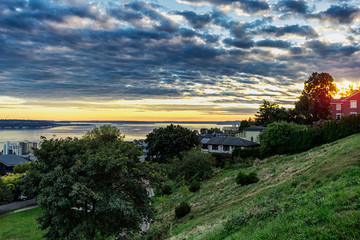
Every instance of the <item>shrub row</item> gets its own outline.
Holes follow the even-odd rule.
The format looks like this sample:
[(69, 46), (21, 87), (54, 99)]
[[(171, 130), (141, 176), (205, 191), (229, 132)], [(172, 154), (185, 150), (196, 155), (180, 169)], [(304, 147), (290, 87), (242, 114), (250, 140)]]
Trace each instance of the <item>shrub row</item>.
[(305, 151), (317, 146), (343, 138), (353, 134), (360, 133), (360, 115), (352, 115), (350, 116), (345, 116), (339, 121), (332, 120), (324, 122), (323, 126), (309, 129), (302, 125), (298, 125), (294, 123), (280, 122), (270, 124), (265, 132), (260, 135), (261, 145), (259, 154), (263, 157), (275, 154), (290, 154)]

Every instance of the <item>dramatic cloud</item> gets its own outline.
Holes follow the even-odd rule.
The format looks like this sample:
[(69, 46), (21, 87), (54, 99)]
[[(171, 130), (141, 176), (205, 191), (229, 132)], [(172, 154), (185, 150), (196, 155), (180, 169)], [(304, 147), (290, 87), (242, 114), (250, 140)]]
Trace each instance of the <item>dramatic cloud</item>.
[[(341, 1), (325, 0), (320, 1), (282, 0), (278, 1), (252, 0), (226, 0), (130, 1), (34, 0), (0, 0), (0, 74), (1, 90), (0, 99), (17, 99), (11, 107), (21, 114), (24, 109), (31, 110), (31, 106), (49, 108), (84, 109), (89, 108), (92, 112), (120, 109), (143, 112), (152, 111), (160, 112), (164, 111), (197, 113), (215, 118), (254, 113), (263, 98), (290, 107), (301, 92), (303, 81), (313, 72), (329, 72), (336, 79), (358, 82), (360, 65), (359, 10), (356, 0), (348, 0), (344, 5)], [(0, 109), (8, 109), (7, 104), (1, 101)], [(179, 101), (173, 104), (167, 103), (174, 100)], [(142, 103), (149, 105), (141, 107)]]
[(315, 19), (319, 19), (322, 21), (328, 21), (341, 24), (347, 24), (351, 23), (357, 18), (360, 16), (360, 9), (359, 7), (351, 6), (344, 4), (346, 5), (337, 6), (339, 5), (333, 5), (325, 11), (314, 14), (311, 14), (307, 17)]
[(310, 38), (314, 38), (318, 37), (318, 33), (310, 26), (289, 25), (288, 25), (287, 26), (281, 27), (271, 26), (267, 26), (260, 30), (260, 33), (273, 35), (278, 37), (290, 34), (307, 37)]
[(306, 14), (309, 10), (309, 8), (306, 2), (307, 1), (299, 0), (281, 0), (275, 5), (275, 9), (278, 11), (280, 11), (286, 13), (293, 13)]

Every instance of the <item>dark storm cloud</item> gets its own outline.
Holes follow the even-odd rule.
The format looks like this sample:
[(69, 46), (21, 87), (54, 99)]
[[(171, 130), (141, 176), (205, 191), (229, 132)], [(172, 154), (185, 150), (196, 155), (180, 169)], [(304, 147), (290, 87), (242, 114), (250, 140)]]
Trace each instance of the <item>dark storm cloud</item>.
[(259, 33), (267, 34), (276, 36), (278, 37), (290, 34), (307, 37), (310, 38), (314, 38), (318, 37), (318, 33), (310, 26), (300, 26), (297, 24), (295, 25), (289, 25), (282, 27), (270, 26), (266, 26), (260, 30), (259, 29)]
[(353, 45), (345, 46), (341, 44), (335, 44), (325, 43), (320, 41), (314, 40), (316, 41), (311, 41), (306, 44), (306, 46), (312, 50), (312, 51), (321, 56), (333, 56), (331, 57), (338, 56), (350, 56), (356, 52), (360, 51), (360, 46), (356, 45)]
[(247, 49), (253, 47), (255, 44), (253, 40), (239, 40), (227, 38), (223, 40), (224, 43), (229, 46), (233, 46), (234, 47)]
[(255, 45), (260, 47), (264, 47), (281, 48), (289, 48), (291, 45), (291, 43), (285, 41), (279, 40), (274, 40), (267, 39), (263, 40), (257, 41)]
[(349, 24), (353, 22), (360, 14), (360, 7), (350, 6), (346, 4), (344, 5), (333, 5), (325, 11), (313, 14), (308, 14), (308, 18), (314, 19), (318, 19), (322, 21), (328, 21), (336, 23), (345, 24)]
[(204, 28), (207, 24), (211, 22), (212, 18), (210, 14), (196, 14), (195, 12), (191, 11), (184, 11), (182, 12), (175, 12), (176, 14), (184, 16), (194, 28), (198, 28), (199, 29)]
[(308, 5), (307, 5), (306, 1), (300, 0), (281, 0), (275, 5), (275, 9), (278, 11), (286, 13), (295, 13), (304, 14), (308, 13), (309, 9)]

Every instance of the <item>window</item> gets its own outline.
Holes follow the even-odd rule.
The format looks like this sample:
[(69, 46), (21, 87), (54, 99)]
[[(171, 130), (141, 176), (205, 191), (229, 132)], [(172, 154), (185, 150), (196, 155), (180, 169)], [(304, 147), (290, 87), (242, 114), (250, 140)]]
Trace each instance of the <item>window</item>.
[(212, 150), (218, 150), (218, 145), (212, 145)]
[(350, 115), (357, 115), (357, 112), (350, 112)]
[(357, 101), (355, 100), (350, 100), (350, 108), (357, 108)]
[(229, 146), (223, 146), (223, 151), (229, 151), (230, 150)]
[(336, 104), (336, 110), (341, 110), (341, 104)]
[(336, 113), (336, 119), (339, 120), (340, 120), (342, 114), (340, 113)]

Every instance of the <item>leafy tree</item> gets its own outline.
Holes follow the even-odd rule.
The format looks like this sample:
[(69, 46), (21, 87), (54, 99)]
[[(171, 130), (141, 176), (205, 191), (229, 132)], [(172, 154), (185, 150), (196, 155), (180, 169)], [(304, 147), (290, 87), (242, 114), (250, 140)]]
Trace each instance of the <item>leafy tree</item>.
[(358, 93), (358, 89), (354, 89), (354, 85), (352, 83), (348, 88), (344, 88), (340, 89), (343, 91), (338, 94), (342, 97), (342, 98), (350, 96), (356, 93), (357, 91)]
[(213, 175), (213, 169), (214, 161), (211, 155), (196, 150), (192, 150), (185, 153), (182, 162), (177, 166), (176, 171), (178, 180), (183, 178), (188, 184), (195, 180), (201, 181), (207, 179)]
[(292, 145), (292, 137), (297, 135), (293, 133), (297, 133), (302, 130), (306, 130), (306, 126), (296, 124), (292, 122), (291, 123), (283, 122), (278, 122), (267, 125), (267, 129), (260, 134), (260, 140), (261, 144), (260, 149), (262, 155), (265, 156), (272, 154), (279, 154), (288, 153), (292, 148), (291, 143)]
[(6, 204), (11, 202), (13, 199), (13, 195), (11, 191), (0, 177), (0, 205)]
[(265, 126), (271, 123), (279, 121), (284, 121), (288, 120), (289, 114), (287, 110), (285, 108), (281, 107), (277, 104), (268, 102), (269, 101), (263, 100), (263, 103), (260, 105), (259, 110), (255, 115), (256, 119), (256, 124), (259, 125)]
[(220, 128), (209, 128), (211, 129), (205, 128), (201, 128), (200, 131), (201, 134), (207, 134), (205, 133), (210, 134), (212, 134), (217, 132), (221, 132)]
[(251, 126), (249, 122), (246, 120), (242, 120), (240, 124), (239, 131), (240, 132), (242, 132), (243, 129)]
[(28, 169), (29, 171), (30, 165), (33, 163), (29, 162), (27, 163), (21, 163), (14, 166), (13, 171), (15, 173), (23, 173), (27, 171)]
[(169, 162), (172, 158), (176, 157), (181, 158), (181, 152), (190, 150), (199, 144), (199, 140), (197, 136), (196, 132), (190, 130), (179, 125), (175, 125), (171, 124), (164, 128), (162, 127), (153, 130), (151, 133), (147, 134), (147, 137), (145, 141), (148, 145), (147, 146), (148, 153), (147, 154), (149, 159), (153, 160), (160, 163), (164, 163)]
[(320, 73), (314, 72), (304, 83), (304, 89), (299, 99), (295, 104), (295, 109), (299, 117), (306, 119), (308, 123), (322, 119), (326, 119), (330, 114), (330, 102), (334, 94), (336, 94), (337, 90), (336, 86), (332, 77), (329, 73)]
[(7, 174), (1, 177), (1, 178), (7, 187), (11, 191), (12, 195), (12, 197), (14, 200), (18, 197), (17, 196), (21, 194), (21, 191), (19, 181), (24, 175), (25, 174), (15, 173), (17, 174), (11, 173), (7, 173)]
[(139, 147), (125, 142), (118, 129), (109, 125), (105, 125), (88, 133), (83, 138), (49, 139), (44, 138), (41, 147), (35, 151), (38, 161), (32, 165), (22, 182), (26, 191), (25, 194), (30, 195), (34, 194), (38, 196), (38, 204), (44, 211), (38, 219), (42, 230), (49, 230), (44, 236), (48, 239), (85, 239), (106, 238), (110, 236), (118, 237), (119, 235), (127, 232), (140, 230), (140, 224), (151, 219), (153, 213), (146, 190), (145, 179), (156, 181), (156, 167), (147, 163), (141, 163), (138, 158), (141, 152)]

